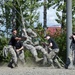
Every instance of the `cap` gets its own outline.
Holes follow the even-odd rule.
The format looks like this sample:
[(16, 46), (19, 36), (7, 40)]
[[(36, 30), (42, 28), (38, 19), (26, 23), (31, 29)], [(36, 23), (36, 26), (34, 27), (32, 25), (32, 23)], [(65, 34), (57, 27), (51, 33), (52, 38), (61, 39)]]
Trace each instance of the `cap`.
[(29, 27), (26, 31), (29, 33), (33, 32), (32, 31), (31, 27), (30, 29)]

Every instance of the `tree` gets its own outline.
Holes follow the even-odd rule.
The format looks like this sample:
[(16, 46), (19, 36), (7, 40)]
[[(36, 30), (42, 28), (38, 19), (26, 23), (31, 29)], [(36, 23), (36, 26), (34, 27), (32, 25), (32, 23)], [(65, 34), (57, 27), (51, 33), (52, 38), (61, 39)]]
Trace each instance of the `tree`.
[[(48, 8), (52, 6), (53, 6), (54, 10), (56, 8), (57, 11), (56, 14), (58, 18), (59, 19), (56, 19), (57, 22), (61, 24), (62, 29), (66, 28), (66, 0), (48, 0)], [(75, 21), (75, 16), (74, 18), (75, 12), (75, 0), (72, 0), (72, 12), (73, 16), (72, 14), (73, 18), (72, 17), (73, 29), (75, 25), (74, 19)], [(62, 12), (62, 16), (58, 13), (61, 12)]]
[(5, 19), (6, 19), (6, 24), (5, 25), (7, 36), (8, 38), (8, 33), (10, 36), (9, 32), (10, 34), (10, 31), (13, 27), (17, 29), (18, 29), (19, 33), (20, 31), (23, 27), (22, 26), (22, 15), (20, 14), (23, 14), (23, 18), (25, 23), (25, 26), (34, 28), (34, 24), (36, 23), (36, 24), (40, 21), (38, 20), (39, 16), (39, 13), (37, 13), (37, 10), (40, 5), (37, 1), (38, 0), (32, 0), (34, 1), (28, 0), (18, 0), (20, 1), (14, 0), (6, 0), (4, 3), (4, 7), (3, 5), (2, 10), (4, 8), (3, 14)]
[(46, 35), (47, 23), (47, 2), (48, 1), (44, 0), (44, 14), (43, 12), (44, 20), (43, 18), (44, 22), (43, 24), (45, 25), (43, 25), (44, 31), (44, 37)]

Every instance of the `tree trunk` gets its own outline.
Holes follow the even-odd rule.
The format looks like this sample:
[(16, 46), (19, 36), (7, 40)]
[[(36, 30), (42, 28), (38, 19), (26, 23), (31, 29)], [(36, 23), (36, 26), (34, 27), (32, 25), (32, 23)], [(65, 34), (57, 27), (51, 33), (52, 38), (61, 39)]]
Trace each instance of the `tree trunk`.
[(44, 30), (44, 37), (46, 35), (47, 23), (47, 11), (46, 2), (47, 4), (46, 0), (44, 0), (44, 22), (43, 26)]
[(5, 7), (5, 12), (6, 24), (6, 29), (7, 39), (8, 41), (8, 33), (9, 35), (8, 29), (10, 24), (9, 13), (10, 15), (10, 10), (6, 5)]

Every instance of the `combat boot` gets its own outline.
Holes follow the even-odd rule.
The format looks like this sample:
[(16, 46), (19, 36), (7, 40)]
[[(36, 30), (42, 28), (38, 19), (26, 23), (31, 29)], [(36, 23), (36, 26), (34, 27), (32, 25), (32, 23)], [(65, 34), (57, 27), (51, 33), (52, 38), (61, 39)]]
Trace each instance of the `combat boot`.
[(57, 65), (59, 69), (60, 67), (62, 69), (63, 68), (57, 59), (54, 59), (54, 61)]
[(8, 67), (13, 68), (14, 68), (12, 64), (12, 63), (11, 61), (8, 65)]
[(42, 58), (38, 58), (36, 55), (35, 57), (35, 61), (38, 62), (42, 60), (44, 59)]

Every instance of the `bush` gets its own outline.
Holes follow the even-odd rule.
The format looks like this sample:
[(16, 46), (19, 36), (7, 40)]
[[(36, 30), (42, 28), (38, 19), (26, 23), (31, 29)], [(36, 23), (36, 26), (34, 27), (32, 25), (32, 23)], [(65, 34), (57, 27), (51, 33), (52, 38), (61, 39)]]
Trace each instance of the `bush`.
[(56, 42), (57, 42), (58, 45), (60, 49), (59, 54), (58, 54), (61, 59), (65, 62), (66, 62), (66, 53), (67, 55), (66, 46), (66, 33), (64, 32), (59, 35), (60, 36), (54, 35), (57, 37), (54, 37)]
[(2, 51), (4, 46), (7, 45), (7, 39), (5, 37), (1, 37), (3, 38), (0, 38), (0, 62), (2, 62), (4, 58), (3, 55), (3, 51)]

